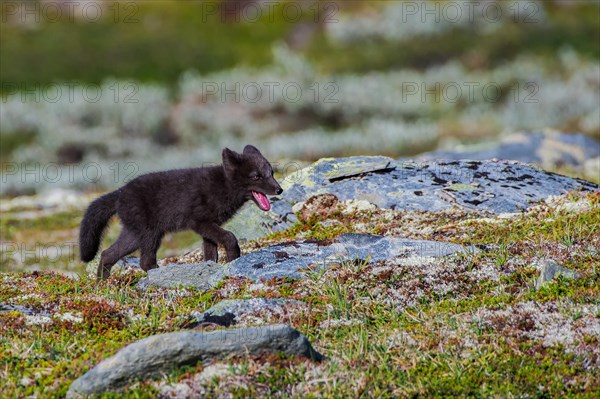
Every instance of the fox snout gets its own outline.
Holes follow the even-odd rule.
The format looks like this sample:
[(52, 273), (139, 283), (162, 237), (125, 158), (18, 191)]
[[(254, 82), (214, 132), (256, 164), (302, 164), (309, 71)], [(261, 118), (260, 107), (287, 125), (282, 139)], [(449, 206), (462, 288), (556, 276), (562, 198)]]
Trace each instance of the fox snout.
[(279, 195), (280, 194), (284, 191), (283, 190), (277, 181), (273, 178), (272, 179), (276, 188), (275, 189), (275, 194)]
[(284, 191), (283, 190), (279, 184), (275, 179), (271, 177), (268, 182), (270, 186), (270, 192), (267, 194), (274, 195), (278, 195), (282, 193)]

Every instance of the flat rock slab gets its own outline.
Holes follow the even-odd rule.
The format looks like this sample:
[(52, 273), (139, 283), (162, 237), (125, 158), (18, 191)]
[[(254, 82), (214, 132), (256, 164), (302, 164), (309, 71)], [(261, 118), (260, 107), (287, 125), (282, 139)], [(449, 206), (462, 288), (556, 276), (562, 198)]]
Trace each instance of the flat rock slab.
[(264, 213), (255, 206), (243, 208), (229, 225), (239, 238), (254, 239), (273, 231), (283, 230), (298, 220), (292, 210), (293, 205), (307, 200), (314, 195), (327, 193), (334, 194), (340, 200), (365, 200), (380, 208), (421, 211), (439, 211), (453, 207), (489, 211), (495, 213), (511, 213), (525, 210), (535, 202), (543, 200), (552, 195), (559, 195), (573, 190), (582, 191), (600, 190), (600, 186), (593, 183), (552, 173), (515, 161), (479, 160), (425, 161), (398, 161), (385, 157), (373, 157), (359, 156), (347, 158), (324, 159), (287, 177), (282, 183), (284, 190), (282, 196), (272, 198), (272, 211)]
[(136, 380), (154, 377), (166, 373), (175, 367), (218, 359), (219, 360), (232, 356), (258, 355), (265, 353), (282, 353), (300, 356), (317, 361), (322, 361), (322, 355), (313, 349), (307, 338), (294, 328), (283, 324), (208, 332), (186, 331), (156, 335), (140, 340), (121, 349), (114, 355), (102, 361), (92, 369), (72, 383), (67, 393), (67, 398), (77, 398), (119, 389)]
[[(486, 210), (497, 213), (514, 212), (526, 209), (535, 201), (540, 201), (551, 195), (563, 194), (571, 190), (600, 190), (598, 185), (582, 180), (550, 173), (522, 163), (510, 161), (489, 161), (469, 160), (417, 162), (401, 162), (390, 160), (384, 169), (380, 167), (386, 157), (354, 157), (342, 159), (322, 160), (302, 171), (299, 177), (290, 176), (283, 183), (282, 202), (293, 203), (304, 201), (316, 194), (329, 193), (336, 195), (340, 200), (356, 199), (369, 201), (381, 208), (427, 211), (439, 211), (456, 205), (465, 208)], [(337, 177), (336, 170), (349, 167), (347, 163), (358, 170), (357, 163), (363, 166), (364, 173), (348, 177)]]
[(267, 314), (282, 314), (293, 308), (299, 308), (305, 306), (303, 302), (295, 300), (282, 298), (253, 298), (249, 299), (236, 299), (224, 300), (203, 312), (192, 312), (191, 316), (196, 320), (190, 327), (204, 323), (212, 323), (228, 327), (237, 323), (242, 318), (250, 315), (258, 317)]
[(344, 234), (331, 242), (319, 242), (313, 241), (293, 242), (267, 247), (245, 255), (228, 264), (223, 265), (212, 262), (205, 262), (194, 264), (172, 264), (150, 270), (147, 276), (139, 281), (137, 287), (143, 290), (152, 287), (174, 288), (180, 286), (206, 290), (216, 286), (224, 276), (240, 276), (251, 280), (270, 279), (274, 277), (302, 278), (308, 270), (317, 270), (333, 263), (344, 261), (375, 262), (398, 257), (415, 257), (420, 258), (441, 257), (459, 253), (469, 253), (475, 249), (466, 249), (460, 245), (446, 242), (407, 239), (403, 238), (362, 234)]
[(154, 269), (149, 270), (146, 276), (138, 281), (137, 288), (144, 290), (150, 287), (174, 288), (180, 286), (197, 288), (203, 290), (207, 290), (216, 285), (222, 279), (225, 274), (226, 268), (222, 265), (210, 261), (191, 265), (187, 264), (172, 264)]
[(302, 278), (307, 270), (319, 269), (325, 267), (329, 264), (349, 260), (364, 262), (375, 262), (398, 257), (420, 257), (425, 258), (446, 256), (457, 253), (464, 253), (469, 252), (460, 245), (450, 243), (409, 239), (361, 234), (344, 234), (329, 244), (318, 242), (295, 242), (267, 247), (243, 256), (230, 263), (228, 269), (228, 275), (242, 276), (254, 280), (278, 277)]

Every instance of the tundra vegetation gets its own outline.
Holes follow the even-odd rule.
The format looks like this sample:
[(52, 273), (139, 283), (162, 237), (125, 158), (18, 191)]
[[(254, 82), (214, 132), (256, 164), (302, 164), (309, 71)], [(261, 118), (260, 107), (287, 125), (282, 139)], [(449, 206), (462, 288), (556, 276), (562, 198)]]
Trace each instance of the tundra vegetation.
[[(81, 271), (70, 279), (51, 270), (2, 274), (0, 303), (25, 306), (30, 312), (7, 310), (0, 313), (3, 392), (10, 397), (61, 397), (73, 380), (120, 347), (153, 334), (183, 330), (189, 325), (191, 312), (204, 310), (224, 299), (285, 298), (301, 300), (310, 306), (310, 311), (296, 312), (267, 321), (285, 321), (307, 336), (315, 348), (329, 358), (320, 364), (282, 356), (242, 357), (210, 365), (196, 364), (176, 370), (161, 378), (133, 384), (125, 390), (122, 397), (154, 397), (160, 392), (166, 396), (184, 385), (213, 397), (280, 396), (284, 397), (413, 396), (468, 396), (595, 397), (598, 393), (600, 293), (598, 264), (600, 197), (597, 192), (553, 197), (524, 212), (510, 217), (452, 209), (440, 212), (416, 212), (375, 209), (333, 213), (324, 218), (318, 214), (298, 222), (287, 230), (241, 246), (244, 253), (269, 245), (300, 239), (329, 239), (346, 232), (369, 233), (476, 245), (481, 251), (442, 260), (407, 264), (392, 259), (375, 264), (343, 262), (320, 271), (309, 272), (303, 280), (279, 279), (253, 282), (240, 278), (227, 278), (215, 288), (203, 291), (182, 288), (137, 290), (134, 285), (144, 274), (134, 268), (111, 277), (105, 284), (97, 284), (94, 276)], [(60, 213), (25, 223), (6, 217), (8, 230), (29, 235), (64, 237), (75, 233), (81, 214), (75, 211)], [(547, 256), (581, 275), (575, 279), (558, 277), (536, 289), (539, 261)], [(162, 251), (173, 245), (181, 249), (191, 238), (179, 233)], [(170, 257), (169, 262), (186, 262), (190, 257), (201, 259), (201, 249), (179, 257)], [(264, 323), (258, 316), (244, 324)], [(106, 393), (103, 398), (121, 395)]]

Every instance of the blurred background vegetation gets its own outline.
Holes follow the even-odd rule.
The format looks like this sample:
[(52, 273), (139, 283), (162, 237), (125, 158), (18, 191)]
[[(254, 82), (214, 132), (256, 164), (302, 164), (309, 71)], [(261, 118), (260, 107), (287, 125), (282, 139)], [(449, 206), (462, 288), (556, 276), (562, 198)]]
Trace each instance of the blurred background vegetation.
[[(299, 1), (301, 9), (285, 7), (289, 1), (273, 1), (258, 14), (254, 8), (244, 11), (250, 1), (138, 1), (108, 2), (101, 8), (103, 16), (96, 21), (96, 7), (72, 11), (66, 4), (59, 17), (53, 7), (45, 7), (44, 3), (62, 3), (40, 1), (38, 6), (26, 4), (39, 1), (24, 1), (26, 9), (20, 10), (3, 4), (0, 42), (2, 49), (2, 82), (29, 84), (74, 80), (99, 83), (108, 77), (175, 85), (183, 72), (193, 69), (203, 74), (242, 65), (263, 66), (272, 62), (271, 46), (282, 40), (289, 43), (297, 31), (311, 24), (315, 31), (295, 46), (320, 72), (357, 73), (405, 68), (422, 69), (457, 59), (472, 68), (492, 68), (523, 54), (545, 56), (551, 69), (558, 49), (567, 46), (583, 57), (596, 60), (600, 57), (598, 1), (550, 1), (542, 2), (522, 1), (503, 8), (502, 27), (480, 35), (466, 24), (457, 23), (443, 36), (434, 31), (395, 40), (391, 36), (363, 35), (357, 32), (351, 43), (341, 43), (330, 39), (323, 25), (339, 23), (340, 18), (358, 18), (362, 15), (378, 14), (383, 18), (386, 7), (399, 7), (400, 1), (331, 1), (316, 3)], [(447, 7), (430, 14), (425, 13), (436, 8), (414, 1), (405, 1), (396, 24), (426, 20), (422, 26), (437, 20), (452, 24), (456, 9)], [(487, 12), (491, 26), (496, 19), (496, 10), (490, 7), (488, 11), (473, 11), (476, 18)], [(445, 1), (460, 5), (465, 18), (469, 12), (468, 1)], [(39, 23), (35, 23), (36, 11), (40, 14)], [(360, 30), (361, 26), (347, 28)]]
[[(78, 1), (27, 1), (1, 2), (0, 47), (0, 132), (2, 161), (22, 165), (46, 163), (80, 164), (94, 162), (107, 172), (117, 163), (123, 177), (130, 162), (134, 173), (218, 161), (222, 146), (241, 149), (244, 143), (254, 142), (273, 160), (311, 161), (323, 156), (382, 154), (395, 157), (410, 156), (429, 150), (491, 140), (516, 131), (552, 128), (600, 138), (600, 3), (596, 1), (292, 1)], [(43, 188), (45, 181), (28, 182), (12, 174), (4, 180), (0, 195), (26, 193)], [(64, 184), (89, 190), (90, 182), (77, 173)], [(122, 179), (112, 178), (91, 185), (97, 189), (122, 184)], [(300, 98), (281, 88), (301, 89)]]

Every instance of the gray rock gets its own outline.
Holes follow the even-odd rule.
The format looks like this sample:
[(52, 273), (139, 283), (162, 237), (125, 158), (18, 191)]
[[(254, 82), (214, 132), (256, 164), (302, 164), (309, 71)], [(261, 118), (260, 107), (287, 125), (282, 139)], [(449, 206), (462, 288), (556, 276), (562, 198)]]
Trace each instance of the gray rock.
[(178, 286), (191, 287), (206, 290), (214, 286), (222, 279), (226, 272), (227, 267), (211, 261), (194, 264), (171, 264), (154, 269), (149, 270), (146, 276), (139, 280), (136, 287), (142, 290), (152, 286), (156, 287), (173, 288)]
[(223, 227), (235, 234), (238, 239), (242, 241), (249, 240), (254, 240), (268, 235), (273, 232), (271, 225), (281, 222), (278, 213), (271, 211), (266, 212), (258, 209), (255, 203), (252, 201), (245, 204), (238, 212), (235, 217), (229, 220)]
[(323, 268), (330, 264), (347, 260), (363, 262), (375, 262), (400, 256), (405, 257), (442, 257), (457, 253), (470, 253), (475, 249), (465, 249), (461, 245), (445, 242), (418, 240), (362, 234), (345, 234), (330, 242), (321, 242), (311, 241), (286, 243), (264, 248), (245, 255), (226, 265), (217, 264), (213, 262), (206, 262), (195, 264), (172, 264), (150, 270), (147, 276), (139, 280), (137, 288), (146, 289), (151, 286), (169, 288), (181, 286), (206, 290), (216, 286), (224, 276), (241, 276), (252, 280), (269, 279), (277, 277), (302, 278), (307, 270)]
[(261, 249), (241, 257), (230, 263), (228, 274), (241, 276), (254, 280), (278, 277), (301, 278), (308, 269), (319, 269), (344, 260), (350, 260), (375, 262), (400, 256), (405, 257), (440, 257), (458, 253), (465, 253), (469, 251), (459, 245), (445, 242), (439, 242), (359, 234), (344, 234), (330, 244), (321, 242), (296, 242), (277, 245)]
[(553, 280), (557, 276), (562, 276), (565, 278), (572, 279), (577, 278), (581, 275), (578, 272), (567, 269), (560, 266), (554, 260), (549, 259), (541, 261), (540, 274), (536, 282), (536, 289), (539, 289), (544, 284)]
[(396, 161), (390, 158), (358, 156), (338, 159), (323, 159), (293, 175), (288, 176), (282, 183), (284, 190), (282, 196), (272, 198), (272, 211), (264, 213), (255, 207), (244, 208), (236, 217), (249, 223), (248, 228), (237, 231), (238, 237), (254, 239), (272, 231), (280, 231), (292, 225), (297, 219), (291, 208), (296, 204), (307, 200), (314, 195), (327, 193), (334, 194), (341, 201), (354, 199), (367, 201), (381, 208), (402, 210), (439, 211), (455, 206), (463, 208), (490, 211), (496, 213), (512, 213), (527, 209), (534, 202), (542, 200), (552, 195), (559, 195), (572, 190), (588, 191), (600, 189), (597, 184), (544, 171), (528, 165), (513, 161), (480, 160), (425, 161), (418, 163), (410, 161)]
[(92, 369), (72, 383), (67, 393), (67, 398), (76, 398), (119, 389), (136, 380), (154, 377), (165, 373), (174, 367), (233, 356), (258, 355), (264, 353), (282, 353), (301, 356), (317, 361), (322, 361), (322, 355), (314, 350), (306, 337), (289, 325), (277, 324), (265, 326), (208, 332), (187, 331), (156, 335), (140, 340), (121, 349), (114, 355), (102, 361)]
[(473, 146), (458, 150), (450, 151), (437, 151), (426, 153), (417, 158), (421, 160), (452, 159), (450, 160), (469, 159), (483, 160), (492, 158), (514, 160), (526, 163), (534, 163), (543, 168), (554, 168), (564, 166), (568, 166), (575, 169), (583, 168), (586, 160), (600, 156), (600, 142), (582, 134), (568, 134), (550, 130), (536, 132), (516, 133), (508, 136), (499, 142), (483, 145)]
[(213, 323), (228, 327), (237, 323), (240, 317), (251, 315), (278, 314), (283, 314), (288, 308), (295, 307), (300, 307), (306, 304), (296, 300), (277, 298), (253, 298), (244, 300), (240, 299), (224, 300), (220, 302), (204, 312), (192, 312), (191, 316), (196, 320), (190, 327), (203, 323)]
[(134, 269), (138, 270), (141, 268), (140, 263), (140, 259), (136, 257), (130, 256), (129, 256), (119, 260), (112, 268), (112, 272), (116, 272), (118, 271), (122, 272), (126, 271), (130, 269)]

